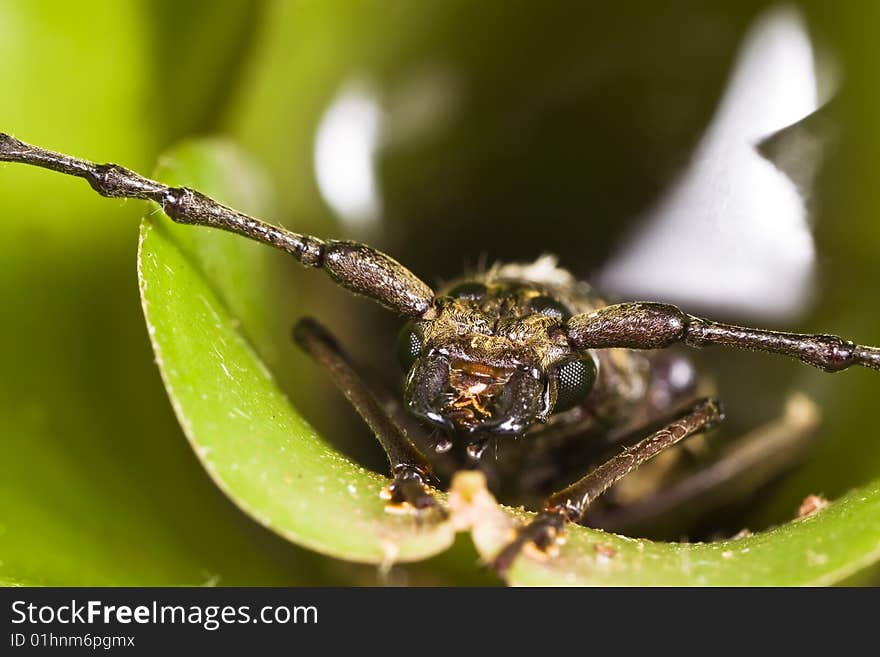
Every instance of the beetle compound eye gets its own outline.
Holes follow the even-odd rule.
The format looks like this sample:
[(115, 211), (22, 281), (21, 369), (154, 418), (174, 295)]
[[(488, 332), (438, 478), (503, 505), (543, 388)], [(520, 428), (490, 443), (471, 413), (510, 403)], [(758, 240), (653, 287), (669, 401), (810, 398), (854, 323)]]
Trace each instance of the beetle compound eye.
[(420, 354), (422, 346), (421, 341), (412, 322), (408, 322), (403, 328), (398, 336), (397, 349), (399, 362), (404, 372), (409, 371)]
[(561, 412), (572, 408), (582, 402), (587, 396), (595, 383), (596, 375), (595, 363), (590, 359), (567, 362), (557, 369), (557, 397), (554, 412)]
[(478, 300), (484, 297), (487, 292), (487, 288), (484, 284), (476, 282), (466, 282), (458, 285), (448, 292), (448, 296), (465, 299), (474, 300)]
[(551, 297), (545, 296), (538, 296), (531, 300), (529, 306), (533, 312), (542, 314), (556, 319), (562, 321), (571, 316), (568, 309), (559, 302)]

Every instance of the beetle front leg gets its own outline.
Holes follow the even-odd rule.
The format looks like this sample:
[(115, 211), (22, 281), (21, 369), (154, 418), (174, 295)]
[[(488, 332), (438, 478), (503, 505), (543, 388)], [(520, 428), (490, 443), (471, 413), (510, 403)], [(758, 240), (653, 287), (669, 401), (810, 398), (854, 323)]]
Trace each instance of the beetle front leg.
[(656, 455), (688, 437), (712, 428), (724, 419), (720, 404), (716, 399), (706, 398), (700, 400), (671, 423), (613, 457), (581, 479), (545, 500), (545, 510), (527, 525), (519, 529), (513, 541), (500, 551), (491, 564), (500, 575), (506, 573), (519, 553), (528, 545), (532, 545), (545, 553), (549, 552), (555, 545), (567, 521), (578, 522), (582, 519), (589, 505), (616, 482)]
[(369, 297), (406, 317), (425, 318), (432, 311), (433, 291), (413, 273), (391, 257), (367, 245), (349, 241), (323, 240), (312, 236), (299, 234), (254, 218), (225, 206), (197, 191), (184, 187), (170, 187), (115, 164), (98, 164), (34, 146), (0, 132), (0, 161), (22, 163), (85, 179), (97, 193), (110, 198), (128, 198), (152, 201), (160, 205), (164, 213), (177, 223), (209, 227), (231, 232), (287, 252), (305, 266), (322, 269), (339, 285), (355, 293)]
[(295, 325), (293, 334), (295, 341), (327, 370), (332, 380), (347, 398), (370, 428), (383, 448), (388, 459), (393, 480), (383, 493), (389, 504), (389, 510), (399, 510), (413, 509), (419, 512), (436, 511), (442, 518), (447, 514), (430, 491), (428, 481), (433, 477), (430, 463), (409, 438), (382, 407), (355, 370), (347, 355), (326, 329), (313, 319), (304, 317)]

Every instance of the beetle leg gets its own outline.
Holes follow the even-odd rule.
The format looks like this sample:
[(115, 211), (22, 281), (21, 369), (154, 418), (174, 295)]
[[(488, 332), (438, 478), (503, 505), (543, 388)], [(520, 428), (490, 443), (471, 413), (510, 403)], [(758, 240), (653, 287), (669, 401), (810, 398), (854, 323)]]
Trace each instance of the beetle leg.
[(741, 500), (798, 464), (816, 442), (819, 423), (819, 411), (814, 402), (801, 393), (789, 398), (782, 416), (756, 428), (733, 442), (720, 457), (677, 482), (620, 508), (587, 515), (591, 524), (614, 532), (653, 521), (666, 514), (696, 507), (702, 513)]
[(24, 163), (83, 178), (102, 196), (114, 198), (128, 198), (154, 201), (174, 222), (221, 229), (278, 248), (292, 255), (305, 266), (324, 269), (336, 283), (358, 294), (369, 297), (404, 316), (412, 318), (422, 318), (432, 310), (433, 290), (415, 275), (391, 257), (366, 245), (349, 241), (323, 240), (277, 227), (231, 209), (196, 191), (185, 187), (173, 188), (147, 178), (115, 164), (97, 164), (33, 146), (0, 132), (0, 161)]
[(588, 314), (577, 315), (569, 320), (567, 330), (572, 346), (578, 350), (606, 348), (655, 349), (664, 348), (679, 343), (692, 347), (717, 345), (787, 355), (829, 372), (841, 371), (855, 364), (880, 370), (880, 348), (856, 344), (833, 335), (789, 333), (756, 329), (725, 324), (688, 315), (673, 305), (649, 302), (632, 302), (607, 306)]
[(432, 469), (427, 459), (411, 441), (402, 428), (398, 426), (380, 404), (357, 373), (346, 354), (326, 329), (313, 319), (305, 318), (299, 321), (294, 328), (293, 334), (295, 341), (327, 370), (333, 380), (371, 429), (385, 452), (388, 459), (393, 480), (383, 495), (389, 502), (389, 510), (412, 508), (420, 512), (434, 510), (445, 517), (445, 511), (430, 492), (428, 482), (432, 477)]
[(502, 575), (508, 570), (519, 553), (525, 546), (531, 544), (545, 552), (554, 544), (566, 520), (579, 523), (590, 504), (616, 482), (659, 453), (690, 436), (712, 428), (724, 419), (718, 400), (704, 397), (669, 424), (613, 457), (576, 482), (546, 499), (544, 511), (534, 520), (519, 530), (514, 540), (499, 552), (491, 565)]

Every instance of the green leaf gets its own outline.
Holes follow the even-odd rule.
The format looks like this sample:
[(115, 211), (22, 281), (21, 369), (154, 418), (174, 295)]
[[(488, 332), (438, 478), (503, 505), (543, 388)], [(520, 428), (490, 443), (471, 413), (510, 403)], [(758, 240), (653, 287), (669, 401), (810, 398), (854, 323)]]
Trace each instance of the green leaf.
[[(513, 585), (570, 586), (797, 586), (833, 584), (880, 560), (880, 480), (869, 485), (854, 491), (827, 507), (773, 529), (733, 539), (708, 543), (668, 543), (629, 538), (582, 527), (569, 527), (558, 555), (550, 559), (535, 558), (526, 553), (515, 562), (507, 580)], [(491, 559), (509, 538), (509, 527), (491, 514), (484, 505), (474, 535), (478, 550), (484, 559)], [(527, 522), (534, 514), (507, 509), (520, 522)]]
[[(387, 515), (379, 493), (389, 480), (354, 464), (319, 437), (288, 401), (246, 336), (259, 333), (269, 320), (260, 317), (261, 261), (274, 256), (269, 250), (241, 238), (201, 228), (177, 226), (158, 213), (152, 213), (142, 223), (139, 256), (140, 286), (145, 316), (162, 376), (178, 418), (198, 457), (215, 482), (244, 512), (291, 541), (326, 554), (354, 561), (377, 563), (421, 559), (449, 547), (454, 537), (450, 523), (417, 523), (413, 517)], [(187, 183), (247, 211), (253, 177), (248, 166), (224, 143), (198, 142), (186, 145), (169, 156), (162, 177), (175, 184)]]

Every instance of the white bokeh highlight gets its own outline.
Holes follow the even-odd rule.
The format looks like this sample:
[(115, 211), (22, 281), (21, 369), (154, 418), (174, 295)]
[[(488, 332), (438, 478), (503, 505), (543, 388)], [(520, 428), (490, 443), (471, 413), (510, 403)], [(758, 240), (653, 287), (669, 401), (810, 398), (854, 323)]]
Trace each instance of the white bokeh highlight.
[(376, 152), (382, 136), (383, 112), (377, 97), (364, 85), (352, 84), (343, 88), (324, 113), (317, 129), (314, 150), (314, 166), (319, 190), (324, 200), (348, 228), (360, 229), (375, 223), (382, 212), (382, 202), (376, 176)]
[(623, 298), (663, 300), (695, 308), (719, 310), (745, 317), (782, 320), (802, 312), (810, 300), (814, 276), (815, 252), (805, 204), (794, 183), (754, 148), (765, 137), (806, 117), (818, 108), (817, 84), (812, 46), (800, 16), (790, 8), (775, 8), (761, 15), (745, 37), (732, 77), (716, 112), (684, 174), (646, 217), (625, 247), (606, 266), (598, 277), (599, 287)]

